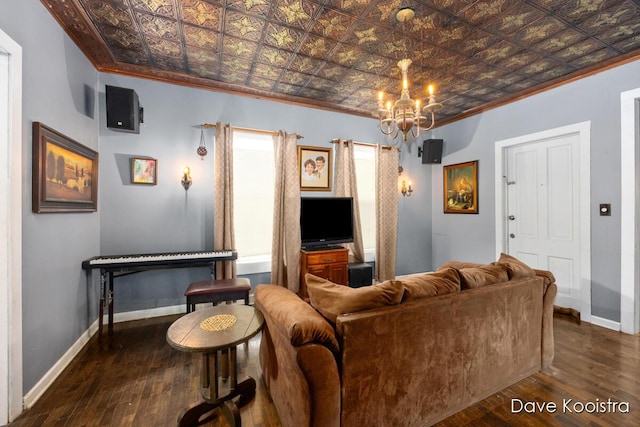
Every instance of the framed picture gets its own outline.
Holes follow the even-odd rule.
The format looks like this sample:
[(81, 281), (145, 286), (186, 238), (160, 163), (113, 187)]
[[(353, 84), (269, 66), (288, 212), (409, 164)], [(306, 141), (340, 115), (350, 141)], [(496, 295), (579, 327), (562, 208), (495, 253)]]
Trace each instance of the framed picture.
[(327, 148), (303, 146), (298, 146), (298, 155), (300, 182), (300, 187), (301, 191), (331, 191), (332, 174), (332, 163), (331, 148)]
[(478, 160), (469, 162), (445, 166), (443, 170), (443, 185), (444, 207), (444, 213), (463, 213), (478, 214), (478, 185), (477, 174)]
[(32, 161), (32, 210), (36, 213), (59, 212), (92, 212), (97, 210), (98, 172), (98, 153), (39, 122), (33, 122)]
[(157, 185), (157, 159), (132, 157), (131, 160), (131, 184), (140, 184)]

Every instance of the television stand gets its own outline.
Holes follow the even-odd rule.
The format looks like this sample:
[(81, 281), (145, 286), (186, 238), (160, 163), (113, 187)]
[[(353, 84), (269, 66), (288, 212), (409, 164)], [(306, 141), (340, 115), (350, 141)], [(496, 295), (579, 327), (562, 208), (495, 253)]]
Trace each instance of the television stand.
[(316, 276), (324, 278), (334, 283), (347, 286), (349, 285), (348, 270), (348, 249), (342, 247), (338, 247), (333, 249), (316, 250), (315, 248), (311, 250), (301, 249), (300, 266), (300, 289), (299, 293), (301, 297), (306, 298), (308, 297), (305, 278), (306, 273), (310, 273)]
[(303, 245), (302, 249), (309, 252), (322, 251), (327, 251), (344, 249), (345, 248), (339, 245), (314, 245), (312, 246), (308, 246), (304, 247)]

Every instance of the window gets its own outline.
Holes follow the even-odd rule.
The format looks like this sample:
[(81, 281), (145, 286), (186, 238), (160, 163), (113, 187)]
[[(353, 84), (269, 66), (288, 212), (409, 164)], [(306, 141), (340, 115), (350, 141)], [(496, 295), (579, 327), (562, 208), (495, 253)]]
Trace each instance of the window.
[(375, 206), (376, 196), (375, 190), (376, 174), (376, 155), (375, 146), (363, 145), (354, 145), (354, 155), (359, 205), (363, 240), (363, 244), (365, 251), (375, 253), (376, 239), (376, 210)]
[(273, 144), (272, 136), (233, 130), (234, 217), (236, 248), (240, 261), (265, 261), (270, 258), (272, 248), (273, 210), (274, 188), (275, 180)]

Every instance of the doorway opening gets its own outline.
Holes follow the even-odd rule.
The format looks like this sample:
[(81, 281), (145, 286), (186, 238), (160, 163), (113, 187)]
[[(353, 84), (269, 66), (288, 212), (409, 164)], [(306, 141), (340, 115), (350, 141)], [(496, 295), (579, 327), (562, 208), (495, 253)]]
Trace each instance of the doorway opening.
[(22, 162), (22, 51), (20, 46), (0, 29), (0, 170), (4, 172), (0, 177), (0, 350), (0, 417), (0, 425), (7, 424), (22, 412), (22, 301), (21, 297), (22, 283), (22, 188), (21, 184)]
[(640, 88), (621, 93), (621, 202), (620, 206), (621, 214), (621, 245), (620, 288), (621, 331), (630, 334), (637, 334), (640, 330), (640, 271), (639, 267), (640, 257), (638, 246), (640, 242), (640, 206), (640, 185), (638, 181), (640, 177), (640, 151), (637, 147), (640, 142)]

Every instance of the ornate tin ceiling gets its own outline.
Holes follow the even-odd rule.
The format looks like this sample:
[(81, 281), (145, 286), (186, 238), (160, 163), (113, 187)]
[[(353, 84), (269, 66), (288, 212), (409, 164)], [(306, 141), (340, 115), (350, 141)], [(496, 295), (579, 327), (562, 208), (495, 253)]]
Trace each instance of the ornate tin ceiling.
[[(626, 0), (376, 0), (41, 0), (76, 43), (100, 71), (127, 74), (368, 116), (376, 106), (376, 92), (381, 89), (397, 98), (400, 91), (400, 73), (396, 65), (407, 50), (413, 62), (409, 71), (412, 98), (426, 99), (425, 84), (433, 83), (443, 108), (437, 115), (440, 123), (449, 122), (603, 68), (640, 56), (640, 0)], [(404, 25), (395, 21), (395, 13), (401, 5), (415, 8), (415, 18)]]

